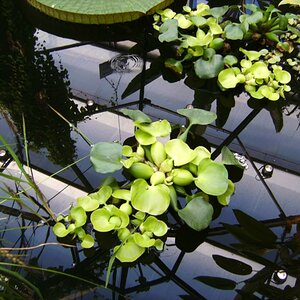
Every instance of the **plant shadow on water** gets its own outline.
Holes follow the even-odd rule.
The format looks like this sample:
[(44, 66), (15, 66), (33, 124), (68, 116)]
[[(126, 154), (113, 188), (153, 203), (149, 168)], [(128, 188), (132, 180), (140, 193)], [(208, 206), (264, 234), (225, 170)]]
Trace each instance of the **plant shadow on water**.
[[(209, 135), (205, 135), (207, 127), (218, 130), (210, 125), (218, 116), (217, 125), (223, 127), (231, 110), (219, 106), (232, 96), (228, 90), (218, 96), (219, 107), (216, 114), (200, 109), (211, 105), (210, 97), (206, 97), (207, 103), (197, 103), (203, 96), (202, 83), (189, 72), (185, 83), (191, 87), (200, 83), (201, 89), (195, 91), (194, 108), (179, 109), (173, 112), (182, 123), (178, 125), (171, 124), (167, 119), (154, 121), (142, 111), (126, 108), (82, 105), (80, 101), (73, 100), (67, 70), (55, 60), (34, 35), (35, 28), (28, 24), (15, 4), (0, 0), (2, 22), (0, 56), (1, 72), (0, 100), (1, 124), (9, 129), (0, 133), (0, 193), (1, 229), (0, 296), (5, 299), (186, 299), (292, 299), (299, 297), (299, 215), (284, 211), (267, 182), (268, 176), (262, 175), (258, 162), (254, 162), (238, 136), (239, 132), (226, 132), (225, 141), (218, 146), (209, 141)], [(92, 142), (81, 128), (81, 124), (89, 123), (97, 117), (101, 120), (105, 113), (112, 120), (118, 119), (112, 130), (122, 131), (120, 120), (132, 129), (131, 136), (123, 142)], [(177, 81), (170, 69), (178, 73), (184, 63), (164, 55), (172, 52), (165, 43), (161, 49), (164, 60), (163, 75)], [(232, 88), (228, 82), (228, 75), (237, 85), (248, 69), (235, 74), (228, 61), (228, 68), (219, 76), (219, 83), (226, 89)], [(145, 79), (142, 72), (128, 86), (123, 95), (130, 94)], [(277, 102), (275, 112), (272, 116), (277, 130), (281, 128), (281, 103)], [(171, 23), (159, 32), (166, 43), (173, 31)], [(163, 11), (155, 22), (158, 27), (168, 20), (170, 11)], [(209, 57), (197, 62), (196, 73), (214, 59)], [(84, 154), (76, 155), (79, 138), (85, 142)], [(279, 85), (288, 83), (286, 73), (278, 71)], [(153, 62), (148, 75), (157, 77), (157, 62)], [(238, 154), (229, 149), (234, 138), (239, 143)], [(240, 34), (236, 24), (227, 29), (229, 35)], [(81, 182), (74, 184), (74, 177), (68, 178), (68, 170), (74, 172)], [(274, 101), (274, 90), (267, 89), (265, 97)], [(261, 79), (265, 79), (265, 65), (255, 65), (262, 68), (263, 78), (259, 78), (255, 86), (262, 84)], [(243, 50), (249, 64), (256, 64), (247, 50)], [(144, 101), (139, 107), (149, 104), (151, 115), (155, 115), (156, 107)], [(55, 165), (55, 173), (43, 169), (45, 164)], [(214, 20), (209, 26), (217, 33), (220, 28)], [(281, 172), (293, 180), (296, 176), (276, 169), (275, 173)], [(216, 89), (216, 81), (206, 83)], [(219, 10), (213, 10), (213, 16), (221, 14)], [(86, 176), (92, 165), (95, 171)], [(297, 197), (299, 190), (288, 195)], [(233, 93), (240, 93), (239, 86)], [(99, 122), (104, 129), (106, 124)]]

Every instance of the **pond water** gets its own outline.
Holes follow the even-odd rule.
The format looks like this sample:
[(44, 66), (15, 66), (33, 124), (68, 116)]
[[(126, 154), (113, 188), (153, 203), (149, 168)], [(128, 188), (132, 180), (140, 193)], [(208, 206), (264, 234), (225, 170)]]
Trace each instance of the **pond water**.
[[(35, 294), (20, 281), (1, 269), (6, 267), (20, 274), (40, 290), (46, 299), (276, 299), (298, 299), (282, 293), (292, 287), (299, 296), (299, 254), (300, 170), (300, 138), (297, 115), (284, 116), (284, 129), (276, 134), (268, 112), (262, 111), (228, 146), (232, 151), (241, 155), (246, 159), (247, 167), (241, 180), (235, 184), (236, 190), (229, 205), (217, 213), (209, 228), (199, 233), (176, 223), (172, 216), (168, 216), (169, 229), (163, 251), (150, 251), (135, 263), (126, 264), (116, 263), (112, 269), (108, 288), (103, 288), (111, 250), (113, 235), (105, 234), (99, 236), (99, 244), (92, 249), (84, 250), (74, 242), (71, 247), (57, 244), (73, 242), (58, 240), (52, 231), (53, 223), (45, 224), (36, 214), (49, 218), (44, 205), (37, 206), (35, 200), (41, 195), (24, 183), (22, 193), (12, 177), (26, 180), (15, 160), (8, 155), (4, 142), (0, 142), (0, 158), (1, 176), (0, 187), (1, 261), (11, 266), (1, 265), (0, 294), (5, 299), (35, 299)], [(58, 31), (34, 28), (23, 15), (15, 13), (12, 26), (1, 33), (3, 47), (1, 55), (0, 116), (0, 133), (18, 156), (26, 171), (37, 184), (44, 197), (46, 203), (56, 215), (67, 212), (79, 197), (95, 190), (107, 175), (95, 172), (88, 157), (92, 144), (102, 141), (122, 142), (133, 135), (134, 129), (133, 122), (119, 113), (119, 108), (142, 109), (154, 120), (167, 119), (173, 124), (183, 125), (186, 121), (175, 111), (193, 103), (193, 91), (182, 82), (170, 83), (159, 77), (137, 87), (136, 91), (124, 97), (122, 95), (133, 78), (149, 67), (151, 60), (158, 55), (154, 50), (144, 64), (143, 54), (129, 54), (129, 49), (136, 43), (128, 40), (117, 42), (88, 41), (62, 34)], [(241, 95), (224, 128), (220, 129), (213, 125), (206, 128), (203, 136), (210, 142), (213, 152), (252, 111), (245, 103), (245, 96)], [(233, 236), (230, 227), (221, 224), (244, 225), (237, 217), (239, 210), (264, 223), (278, 237), (275, 249), (261, 249), (260, 239), (262, 227), (254, 222), (244, 231), (240, 231), (240, 240)], [(271, 164), (274, 168), (272, 176), (264, 178), (261, 174), (264, 164)], [(228, 263), (217, 261), (218, 257), (240, 260), (241, 266), (232, 260), (232, 272), (228, 272)], [(281, 269), (285, 270), (288, 276), (286, 281), (276, 281), (274, 274)], [(248, 245), (247, 230), (258, 237), (257, 244)], [(242, 262), (252, 269), (242, 276), (238, 270), (243, 267)], [(120, 171), (113, 174), (119, 181), (125, 179)], [(14, 195), (13, 200), (7, 201), (7, 191)], [(68, 122), (62, 119), (49, 105), (59, 112)], [(253, 290), (251, 298), (242, 295)], [(16, 255), (13, 260), (9, 258), (8, 252)], [(204, 284), (205, 277), (211, 284)], [(229, 287), (235, 281), (235, 287)]]

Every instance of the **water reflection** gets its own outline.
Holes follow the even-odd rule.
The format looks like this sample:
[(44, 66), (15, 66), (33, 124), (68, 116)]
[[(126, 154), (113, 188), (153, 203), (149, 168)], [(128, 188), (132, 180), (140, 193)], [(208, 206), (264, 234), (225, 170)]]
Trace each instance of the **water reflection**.
[[(180, 299), (244, 299), (248, 298), (291, 299), (299, 294), (299, 286), (297, 281), (299, 260), (299, 221), (297, 200), (299, 196), (298, 177), (276, 169), (267, 183), (271, 188), (271, 196), (261, 180), (257, 180), (259, 164), (255, 161), (254, 166), (250, 164), (232, 200), (232, 205), (215, 215), (215, 219), (210, 228), (197, 234), (169, 215), (169, 230), (164, 251), (160, 253), (152, 251), (133, 264), (114, 264), (108, 289), (103, 288), (110, 252), (116, 241), (113, 235), (98, 235), (99, 245), (90, 251), (81, 250), (74, 240), (58, 241), (52, 234), (53, 222), (45, 225), (29, 207), (19, 206), (17, 200), (10, 205), (4, 202), (0, 204), (1, 218), (1, 261), (16, 264), (13, 269), (20, 272), (25, 278), (38, 287), (46, 299), (61, 299), (65, 297), (76, 299)], [(46, 179), (53, 167), (40, 150), (47, 149), (47, 158), (57, 165), (64, 166), (88, 154), (90, 146), (63, 120), (49, 108), (48, 103), (94, 141), (106, 140), (124, 140), (132, 135), (133, 129), (125, 118), (116, 113), (120, 103), (113, 97), (113, 113), (103, 112), (107, 109), (95, 101), (93, 105), (86, 106), (84, 102), (71, 100), (69, 80), (64, 66), (58, 68), (51, 54), (44, 52), (34, 52), (37, 40), (33, 34), (35, 29), (27, 24), (10, 3), (1, 12), (1, 24), (7, 24), (6, 29), (1, 31), (1, 67), (8, 72), (1, 72), (1, 113), (6, 117), (0, 122), (9, 124), (16, 136), (22, 135), (21, 151), (24, 143), (22, 114), (25, 121), (27, 139), (30, 147), (29, 157), (32, 163), (31, 175), (40, 185), (41, 189), (55, 213), (66, 212), (78, 196), (85, 194), (83, 190), (92, 190), (98, 187), (102, 177), (94, 173), (87, 159), (73, 166), (72, 172), (60, 174), (61, 178)], [(34, 299), (35, 291), (12, 276), (6, 285), (7, 274), (0, 268), (4, 299)], [(165, 115), (180, 121), (173, 111), (148, 103), (145, 108), (154, 116)], [(13, 174), (20, 178), (19, 170), (8, 158), (2, 166), (3, 174)], [(8, 187), (15, 195), (21, 191), (7, 178), (1, 177), (1, 197), (5, 197), (3, 189)], [(238, 139), (236, 151), (248, 157), (249, 161), (254, 162)], [(288, 276), (287, 281), (277, 280), (279, 270), (284, 270)], [(256, 218), (265, 221), (261, 224), (240, 213), (241, 209)], [(37, 209), (45, 220), (49, 220), (41, 207)], [(23, 199), (27, 196), (35, 198), (35, 193), (31, 191), (26, 195), (20, 194)], [(114, 74), (106, 80), (116, 83), (115, 77), (120, 74)], [(12, 22), (8, 24), (5, 13), (11, 13)], [(27, 269), (23, 269), (28, 265), (45, 270)], [(140, 102), (129, 102), (136, 109)], [(112, 95), (112, 91), (107, 88), (103, 93)], [(4, 132), (0, 133), (13, 140), (8, 132)], [(64, 247), (53, 244), (58, 242), (68, 245)], [(225, 139), (229, 133), (223, 132)], [(116, 174), (121, 179), (123, 174)], [(211, 133), (217, 129), (210, 128)], [(242, 275), (240, 269), (246, 270)], [(224, 257), (234, 259), (228, 261)], [(220, 222), (228, 224), (221, 226)], [(17, 291), (11, 287), (17, 286)]]

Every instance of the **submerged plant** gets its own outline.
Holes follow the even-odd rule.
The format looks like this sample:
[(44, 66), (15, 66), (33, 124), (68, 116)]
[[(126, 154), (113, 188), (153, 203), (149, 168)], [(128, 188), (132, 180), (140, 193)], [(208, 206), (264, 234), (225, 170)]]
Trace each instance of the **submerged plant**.
[[(101, 142), (94, 145), (91, 151), (91, 161), (96, 171), (102, 173), (110, 173), (122, 169), (130, 175), (129, 181), (121, 185), (113, 177), (108, 177), (97, 191), (77, 199), (77, 205), (72, 208), (68, 216), (59, 216), (53, 230), (58, 237), (64, 237), (70, 235), (79, 239), (83, 248), (90, 248), (95, 244), (91, 228), (96, 232), (115, 232), (121, 244), (114, 247), (114, 256), (122, 262), (132, 262), (138, 259), (147, 249), (154, 247), (158, 250), (163, 250), (164, 245), (163, 238), (168, 230), (168, 226), (164, 221), (164, 216), (170, 208), (190, 227), (198, 231), (202, 230), (208, 227), (212, 219), (213, 207), (210, 202), (210, 197), (216, 197), (221, 205), (229, 205), (230, 197), (234, 192), (234, 185), (228, 177), (228, 172), (223, 162), (217, 162), (211, 159), (211, 153), (204, 146), (199, 146), (192, 150), (186, 142), (188, 133), (192, 126), (197, 124), (206, 125), (214, 121), (217, 116), (213, 113), (198, 109), (181, 109), (177, 111), (189, 120), (189, 126), (176, 138), (163, 142), (162, 138), (169, 136), (172, 129), (170, 123), (166, 120), (153, 121), (142, 111), (123, 109), (122, 113), (130, 117), (133, 121), (136, 128), (134, 133), (136, 145), (132, 146)], [(185, 203), (179, 201), (180, 197), (185, 197)], [(226, 160), (232, 153), (228, 150)]]

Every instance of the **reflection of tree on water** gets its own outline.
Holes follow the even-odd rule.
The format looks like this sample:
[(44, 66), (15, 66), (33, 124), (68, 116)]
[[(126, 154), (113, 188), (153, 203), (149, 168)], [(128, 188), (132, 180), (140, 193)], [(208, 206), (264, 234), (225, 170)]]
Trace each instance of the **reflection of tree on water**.
[(0, 64), (1, 68), (0, 81), (0, 107), (1, 111), (11, 118), (16, 127), (18, 132), (22, 132), (22, 114), (24, 114), (26, 125), (27, 137), (30, 142), (31, 148), (35, 150), (42, 148), (47, 148), (49, 159), (58, 164), (63, 165), (70, 163), (73, 159), (75, 150), (74, 142), (70, 137), (70, 127), (66, 123), (53, 113), (47, 104), (49, 104), (64, 115), (71, 122), (76, 122), (80, 116), (76, 104), (69, 99), (70, 92), (67, 72), (63, 67), (57, 68), (51, 54), (44, 52), (35, 52), (36, 46), (42, 47), (36, 43), (37, 39), (34, 35), (35, 29), (24, 19), (15, 2), (11, 1), (0, 0), (0, 19), (1, 23), (0, 34), (1, 43), (0, 50)]

